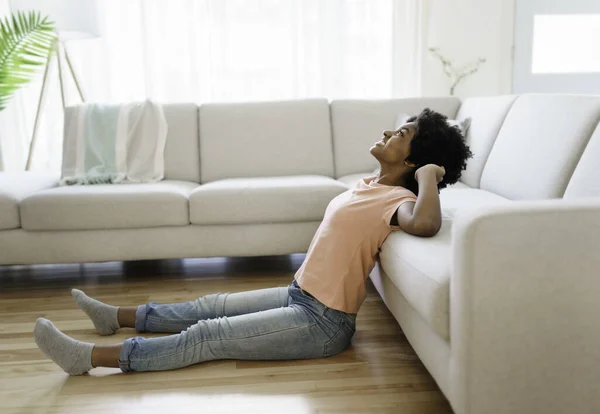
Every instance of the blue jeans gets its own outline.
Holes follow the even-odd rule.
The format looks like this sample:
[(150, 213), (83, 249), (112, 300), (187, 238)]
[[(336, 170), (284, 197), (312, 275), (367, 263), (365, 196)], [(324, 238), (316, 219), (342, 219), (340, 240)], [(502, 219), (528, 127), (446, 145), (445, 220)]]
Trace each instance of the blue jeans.
[(230, 294), (213, 294), (188, 302), (173, 304), (162, 304), (150, 303), (137, 308), (135, 327), (137, 331), (179, 333), (175, 335), (148, 339), (141, 337), (130, 338), (124, 342), (120, 353), (119, 364), (122, 371), (154, 371), (175, 369), (206, 361), (222, 359), (255, 360), (279, 360), (328, 357), (343, 351), (350, 343), (355, 330), (356, 316), (327, 307), (299, 287), (294, 280), (291, 286)]

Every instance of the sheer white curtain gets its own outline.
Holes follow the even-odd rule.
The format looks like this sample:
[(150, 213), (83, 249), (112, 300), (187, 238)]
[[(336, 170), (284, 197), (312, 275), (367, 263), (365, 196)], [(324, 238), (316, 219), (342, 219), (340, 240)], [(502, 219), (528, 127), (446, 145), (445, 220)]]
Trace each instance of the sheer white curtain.
[[(99, 40), (71, 42), (68, 47), (84, 87), (88, 100), (102, 102), (127, 102), (149, 98), (161, 102), (193, 102), (197, 103), (274, 100), (314, 97), (372, 99), (419, 95), (420, 89), (420, 65), (426, 24), (424, 2), (419, 0), (141, 0), (134, 1), (105, 0), (99, 2), (102, 36)], [(35, 169), (60, 169), (62, 135), (56, 133), (56, 125), (62, 125), (62, 115), (54, 115), (54, 122), (46, 122), (33, 163)], [(74, 88), (67, 82), (71, 104), (76, 103)], [(59, 100), (47, 104), (56, 107), (61, 105)]]

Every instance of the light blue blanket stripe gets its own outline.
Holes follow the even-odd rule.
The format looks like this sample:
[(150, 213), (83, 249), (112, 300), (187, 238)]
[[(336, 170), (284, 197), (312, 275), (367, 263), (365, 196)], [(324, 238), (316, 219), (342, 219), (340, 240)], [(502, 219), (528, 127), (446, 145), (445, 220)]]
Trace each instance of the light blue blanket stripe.
[(117, 178), (115, 142), (116, 140), (117, 124), (120, 110), (120, 105), (92, 105), (87, 108), (86, 114), (84, 136), (85, 153), (84, 164), (85, 176), (81, 177), (74, 177), (64, 181), (68, 185), (82, 184), (83, 185), (112, 183)]

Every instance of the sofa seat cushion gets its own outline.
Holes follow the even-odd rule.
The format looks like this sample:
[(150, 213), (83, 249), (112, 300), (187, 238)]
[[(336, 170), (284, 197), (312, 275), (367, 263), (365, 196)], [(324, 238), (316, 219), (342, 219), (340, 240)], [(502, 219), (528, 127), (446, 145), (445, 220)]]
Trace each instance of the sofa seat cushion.
[(452, 185), (447, 187), (441, 191), (446, 191), (450, 189), (457, 188), (462, 189), (466, 189), (471, 188), (471, 187), (464, 183), (460, 181)]
[(394, 232), (388, 236), (381, 249), (380, 260), (383, 269), (408, 302), (436, 332), (444, 339), (449, 340), (449, 294), (450, 272), (451, 220), (444, 220), (440, 231), (435, 237), (429, 238), (415, 237), (401, 231)]
[(440, 197), (443, 217), (442, 228), (434, 238), (424, 238), (416, 237), (400, 231), (392, 233), (383, 244), (380, 256), (381, 265), (387, 274), (406, 299), (431, 327), (444, 339), (449, 340), (449, 294), (451, 263), (451, 236), (452, 220), (456, 213), (485, 206), (503, 204), (511, 201), (486, 191), (470, 188), (461, 182), (441, 191)]
[(38, 191), (54, 187), (58, 185), (59, 175), (39, 172), (20, 172), (16, 173), (0, 173), (0, 230), (5, 230), (19, 228), (21, 227), (21, 223), (19, 211), (19, 205), (22, 200), (29, 195)]
[(199, 184), (182, 181), (170, 181), (166, 180), (157, 183), (139, 184), (124, 184), (77, 186), (63, 186), (38, 192), (24, 199), (21, 205), (21, 219), (23, 228), (27, 230), (79, 230), (102, 229), (145, 228), (168, 226), (183, 226), (189, 224), (189, 215), (188, 196)]
[(452, 220), (459, 211), (461, 212), (466, 210), (475, 209), (486, 206), (491, 206), (511, 202), (508, 199), (485, 190), (471, 188), (463, 183), (459, 182), (440, 191), (440, 202), (442, 210), (442, 216), (444, 220)]
[(285, 177), (253, 178), (239, 178), (219, 180), (202, 185), (193, 191), (190, 197), (190, 219), (192, 224), (235, 224), (299, 222), (321, 220), (328, 204), (333, 198), (347, 190), (346, 186), (334, 179), (323, 176), (289, 176)]

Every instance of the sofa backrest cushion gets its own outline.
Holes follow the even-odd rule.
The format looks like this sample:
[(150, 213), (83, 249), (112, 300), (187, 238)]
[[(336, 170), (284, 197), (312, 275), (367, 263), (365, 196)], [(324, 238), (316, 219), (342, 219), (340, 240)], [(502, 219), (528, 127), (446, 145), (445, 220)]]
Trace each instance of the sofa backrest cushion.
[(309, 99), (307, 100), (252, 103), (203, 104), (199, 109), (200, 135), (200, 155), (201, 181), (206, 182), (228, 178), (264, 177), (314, 174), (333, 177), (333, 160), (328, 101), (324, 99)]
[[(199, 163), (198, 126), (197, 122), (198, 114), (198, 109), (196, 104), (163, 104), (163, 110), (168, 126), (167, 136), (164, 153), (164, 179), (199, 182)], [(70, 125), (74, 125), (75, 119), (74, 117), (76, 106), (66, 107), (64, 123), (66, 130)]]
[(378, 162), (369, 152), (370, 147), (381, 138), (383, 130), (394, 128), (398, 116), (403, 113), (415, 116), (427, 107), (454, 119), (461, 101), (457, 98), (448, 97), (446, 98), (416, 98), (385, 100), (339, 100), (331, 102), (331, 111), (334, 148), (335, 172), (337, 178), (347, 175), (372, 171), (378, 167)]
[(163, 105), (163, 110), (168, 126), (168, 130), (164, 153), (165, 159), (165, 180), (178, 180), (196, 182), (200, 182), (199, 150), (198, 133), (198, 108), (196, 104), (187, 103), (189, 104), (167, 104)]
[(581, 157), (569, 182), (563, 198), (592, 197), (600, 197), (600, 124), (598, 124)]
[(600, 97), (568, 95), (544, 95), (533, 94), (519, 96), (512, 106), (500, 130), (483, 171), (480, 188), (514, 200), (558, 198), (562, 197), (573, 172), (599, 120), (600, 114)]
[(467, 132), (466, 140), (474, 156), (468, 161), (466, 170), (462, 172), (461, 181), (471, 187), (478, 188), (480, 185), (481, 176), (488, 157), (508, 112), (517, 96), (498, 96), (496, 97), (478, 97), (465, 99), (461, 105), (456, 118), (460, 120), (467, 118), (471, 118), (471, 124)]

